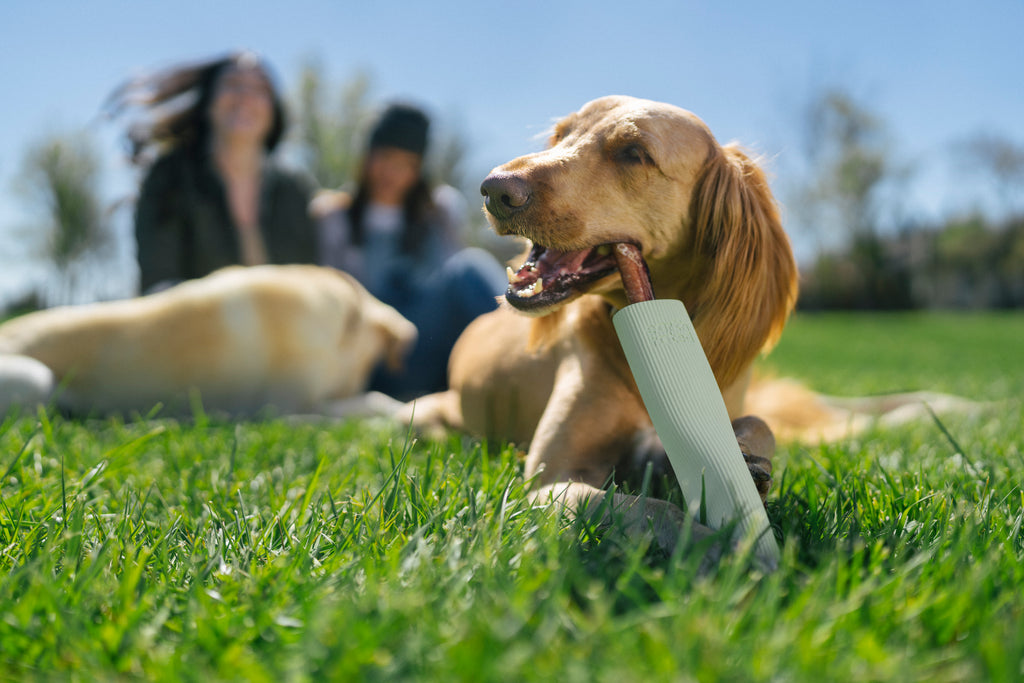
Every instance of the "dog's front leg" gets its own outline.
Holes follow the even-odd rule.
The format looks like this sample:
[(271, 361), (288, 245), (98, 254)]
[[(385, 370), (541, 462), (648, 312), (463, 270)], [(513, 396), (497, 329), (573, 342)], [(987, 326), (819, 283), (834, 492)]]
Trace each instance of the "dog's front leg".
[[(581, 353), (568, 354), (558, 367), (554, 387), (537, 428), (527, 459), (525, 475), (533, 478), (531, 500), (540, 504), (551, 504), (570, 516), (581, 514), (596, 515), (595, 521), (603, 526), (617, 525), (617, 530), (628, 535), (652, 534), (657, 545), (671, 554), (682, 537), (688, 521), (684, 511), (672, 503), (649, 497), (607, 492), (601, 488), (609, 483), (614, 468), (630, 445), (637, 428), (649, 422), (640, 400), (626, 381), (609, 373), (586, 372), (587, 362), (600, 362)], [(690, 537), (698, 541), (714, 532), (694, 522)]]

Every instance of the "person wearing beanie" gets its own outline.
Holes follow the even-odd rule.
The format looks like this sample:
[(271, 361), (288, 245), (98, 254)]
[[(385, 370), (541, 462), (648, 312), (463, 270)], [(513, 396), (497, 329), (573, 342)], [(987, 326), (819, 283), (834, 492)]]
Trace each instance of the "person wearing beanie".
[(496, 299), (508, 286), (502, 269), (495, 258), (482, 249), (460, 247), (459, 239), (467, 208), (465, 199), (455, 188), (445, 185), (431, 186), (423, 174), (423, 162), (428, 150), (430, 120), (419, 107), (399, 102), (385, 108), (371, 128), (357, 184), (351, 193), (332, 193), (330, 202), (313, 205), (313, 212), (319, 219), (319, 261), (354, 275), (374, 296), (394, 307), (418, 327), (419, 339), (400, 373), (380, 368), (369, 387), (404, 401), (446, 388), (448, 356), (459, 334), (475, 317), (496, 307)]
[(393, 104), (385, 110), (371, 132), (369, 146), (371, 150), (391, 147), (411, 152), (422, 158), (426, 152), (429, 121), (422, 111), (410, 105)]

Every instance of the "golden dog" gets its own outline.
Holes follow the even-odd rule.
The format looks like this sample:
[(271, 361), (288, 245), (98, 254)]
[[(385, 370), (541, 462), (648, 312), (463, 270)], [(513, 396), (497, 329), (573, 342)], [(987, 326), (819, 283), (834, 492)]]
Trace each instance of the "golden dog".
[[(774, 439), (762, 420), (741, 416), (753, 360), (777, 340), (797, 297), (797, 269), (764, 173), (735, 145), (720, 145), (705, 124), (693, 114), (668, 104), (624, 97), (606, 97), (592, 101), (557, 124), (545, 150), (518, 158), (494, 169), (481, 186), (489, 221), (498, 234), (523, 236), (531, 242), (530, 252), (517, 272), (509, 268), (508, 306), (478, 319), (462, 335), (449, 359), (450, 390), (423, 398), (405, 409), (422, 429), (444, 424), (495, 438), (529, 444), (524, 474), (533, 481), (535, 499), (556, 501), (572, 512), (599, 494), (612, 477), (622, 480), (636, 474), (659, 449), (649, 447), (652, 427), (611, 323), (611, 313), (628, 303), (610, 246), (629, 242), (642, 250), (656, 297), (681, 299), (691, 316), (726, 403), (738, 440), (763, 498), (768, 490)], [(680, 508), (660, 500), (616, 493), (613, 501), (628, 529), (653, 529), (658, 544), (671, 549), (679, 538), (683, 515)]]
[(196, 396), (206, 410), (249, 416), (265, 408), (279, 413), (350, 413), (355, 409), (350, 403), (342, 410), (338, 402), (362, 398), (371, 370), (382, 357), (397, 365), (416, 338), (416, 328), (389, 306), (378, 301), (349, 276), (333, 269), (302, 265), (231, 267), (155, 294), (134, 299), (35, 312), (0, 324), (0, 412), (14, 402), (55, 400), (63, 408), (77, 414), (148, 412), (160, 402), (172, 413), (187, 412)]

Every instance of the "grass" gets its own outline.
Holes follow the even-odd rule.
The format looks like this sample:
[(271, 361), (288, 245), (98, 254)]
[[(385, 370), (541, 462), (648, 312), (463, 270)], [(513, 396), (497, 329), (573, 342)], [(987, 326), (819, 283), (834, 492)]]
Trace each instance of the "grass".
[(414, 441), (400, 428), (370, 421), (329, 425), (275, 421), (233, 424), (201, 415), (188, 422), (155, 419), (72, 421), (44, 411), (0, 421), (0, 680), (311, 681), (315, 680), (678, 681), (1019, 680), (1024, 673), (1024, 493), (1021, 489), (1024, 357), (1018, 350), (1024, 316), (990, 315), (798, 316), (767, 367), (836, 394), (932, 388), (1005, 402), (982, 418), (948, 418), (826, 446), (781, 445), (769, 513), (785, 548), (781, 570), (762, 577), (731, 556), (712, 575), (701, 574), (699, 556), (660, 554), (643, 538), (625, 538), (527, 506), (516, 451), (454, 434), (442, 441)]

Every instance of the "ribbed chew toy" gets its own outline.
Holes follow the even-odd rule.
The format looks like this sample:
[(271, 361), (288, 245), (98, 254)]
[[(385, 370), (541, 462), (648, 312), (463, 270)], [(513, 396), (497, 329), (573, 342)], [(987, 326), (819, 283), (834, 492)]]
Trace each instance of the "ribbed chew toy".
[(770, 569), (777, 567), (780, 554), (763, 505), (741, 453), (719, 388), (684, 305), (678, 299), (655, 300), (647, 267), (638, 248), (630, 244), (618, 243), (614, 252), (629, 304), (614, 314), (613, 323), (647, 411), (667, 453), (691, 514), (699, 520), (703, 495), (706, 525), (715, 530), (731, 522), (736, 522), (735, 540), (752, 539), (756, 556)]

